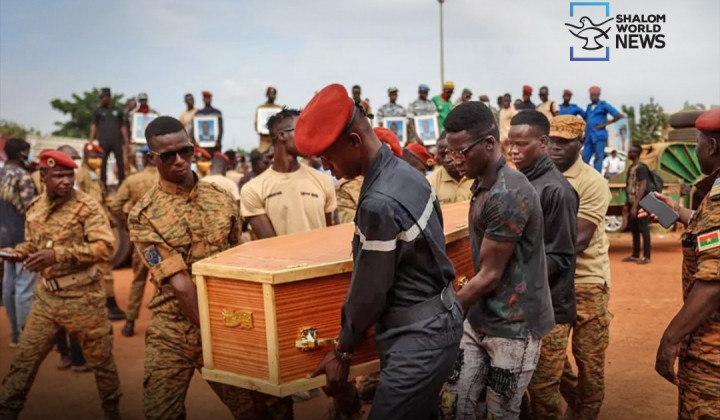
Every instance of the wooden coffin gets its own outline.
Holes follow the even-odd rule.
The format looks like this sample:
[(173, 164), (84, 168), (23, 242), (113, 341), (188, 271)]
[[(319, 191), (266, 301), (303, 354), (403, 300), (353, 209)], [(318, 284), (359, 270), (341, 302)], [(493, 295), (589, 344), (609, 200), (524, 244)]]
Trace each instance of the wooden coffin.
[[(341, 308), (349, 285), (352, 268), (351, 246), (354, 224), (344, 224), (314, 231), (247, 243), (194, 264), (192, 268), (198, 291), (204, 363), (203, 378), (279, 396), (286, 396), (325, 385), (325, 377), (305, 378), (331, 349), (339, 333)], [(467, 202), (443, 206), (447, 251), (455, 266), (459, 280), (474, 275), (467, 229), (468, 206)], [(352, 362), (351, 377), (378, 371), (379, 365), (374, 340), (372, 336), (356, 349)]]

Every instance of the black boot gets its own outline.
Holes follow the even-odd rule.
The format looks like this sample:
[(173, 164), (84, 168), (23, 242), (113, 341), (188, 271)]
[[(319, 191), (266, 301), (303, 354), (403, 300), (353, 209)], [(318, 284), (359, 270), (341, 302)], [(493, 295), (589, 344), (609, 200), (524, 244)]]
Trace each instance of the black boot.
[(134, 320), (127, 320), (125, 325), (122, 330), (122, 335), (126, 337), (132, 337), (134, 334)]
[(107, 300), (106, 305), (108, 309), (108, 316), (109, 320), (113, 321), (122, 320), (126, 319), (126, 315), (118, 306), (116, 301), (114, 297), (108, 297)]

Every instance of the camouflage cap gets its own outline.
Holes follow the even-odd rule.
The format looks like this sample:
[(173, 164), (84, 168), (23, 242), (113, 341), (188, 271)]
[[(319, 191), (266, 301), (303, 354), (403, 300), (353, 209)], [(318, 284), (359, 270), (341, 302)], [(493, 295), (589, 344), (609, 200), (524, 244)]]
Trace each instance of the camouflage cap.
[(572, 115), (559, 115), (551, 119), (550, 130), (549, 137), (557, 137), (567, 139), (575, 139), (581, 137), (584, 133), (586, 124), (584, 120)]

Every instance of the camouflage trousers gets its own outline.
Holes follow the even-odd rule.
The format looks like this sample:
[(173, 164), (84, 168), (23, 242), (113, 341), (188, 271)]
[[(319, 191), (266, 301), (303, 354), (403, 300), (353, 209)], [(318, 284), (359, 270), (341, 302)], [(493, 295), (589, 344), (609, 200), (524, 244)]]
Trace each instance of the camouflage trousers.
[(149, 269), (146, 267), (137, 251), (132, 252), (132, 268), (134, 277), (131, 285), (127, 310), (126, 315), (128, 320), (134, 320), (138, 319), (139, 313), (143, 298), (144, 292), (148, 278)]
[(85, 360), (93, 369), (98, 390), (104, 411), (116, 411), (121, 394), (119, 380), (112, 352), (112, 326), (107, 317), (107, 310), (105, 304), (105, 294), (100, 284), (96, 282), (91, 284), (57, 292), (49, 292), (39, 285), (36, 290), (34, 303), (26, 322), (19, 346), (0, 392), (0, 418), (14, 418), (13, 413), (21, 412), (40, 365), (55, 344), (58, 331), (63, 328), (80, 342)]
[(533, 419), (557, 419), (562, 417), (560, 386), (564, 366), (567, 356), (567, 349), (571, 324), (559, 324), (549, 333), (543, 337), (541, 351), (539, 360), (528, 388), (532, 409)]
[(678, 408), (678, 419), (683, 420), (720, 419), (720, 368), (709, 364), (702, 359), (685, 355), (681, 352), (677, 376), (678, 380), (679, 401)]
[(609, 344), (609, 325), (613, 315), (608, 311), (609, 295), (609, 289), (605, 284), (576, 284), (576, 295), (577, 317), (572, 327), (572, 352), (579, 370), (576, 377), (568, 360), (565, 364), (559, 390), (568, 403), (570, 418), (582, 420), (589, 419), (597, 419), (604, 397), (605, 386), (604, 381), (605, 352)]
[(102, 273), (102, 284), (105, 291), (106, 297), (115, 297), (114, 288), (114, 280), (112, 267), (109, 262), (103, 262), (97, 264), (98, 271)]
[[(190, 382), (195, 370), (200, 370), (203, 364), (200, 331), (183, 316), (155, 312), (151, 323), (146, 332), (146, 344), (144, 364), (143, 399), (145, 417), (150, 420), (185, 419), (186, 412), (184, 403)], [(258, 419), (281, 420), (293, 418), (292, 398), (279, 398), (244, 389), (209, 381), (209, 385), (231, 412), (235, 419)]]

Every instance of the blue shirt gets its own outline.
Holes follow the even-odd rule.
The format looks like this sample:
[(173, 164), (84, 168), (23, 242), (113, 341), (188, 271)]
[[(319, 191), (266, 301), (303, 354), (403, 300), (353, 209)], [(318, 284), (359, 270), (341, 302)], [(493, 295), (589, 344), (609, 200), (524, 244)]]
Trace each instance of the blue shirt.
[(607, 113), (614, 117), (620, 113), (605, 101), (598, 101), (593, 108), (593, 104), (589, 104), (585, 112), (586, 114), (586, 139), (590, 141), (591, 143), (607, 141), (608, 137), (607, 131), (605, 128), (599, 129), (594, 128), (595, 125), (607, 123)]
[(586, 116), (584, 110), (575, 104), (569, 104), (566, 108), (563, 104), (559, 104), (559, 115), (571, 115), (578, 116), (579, 114), (584, 120)]

